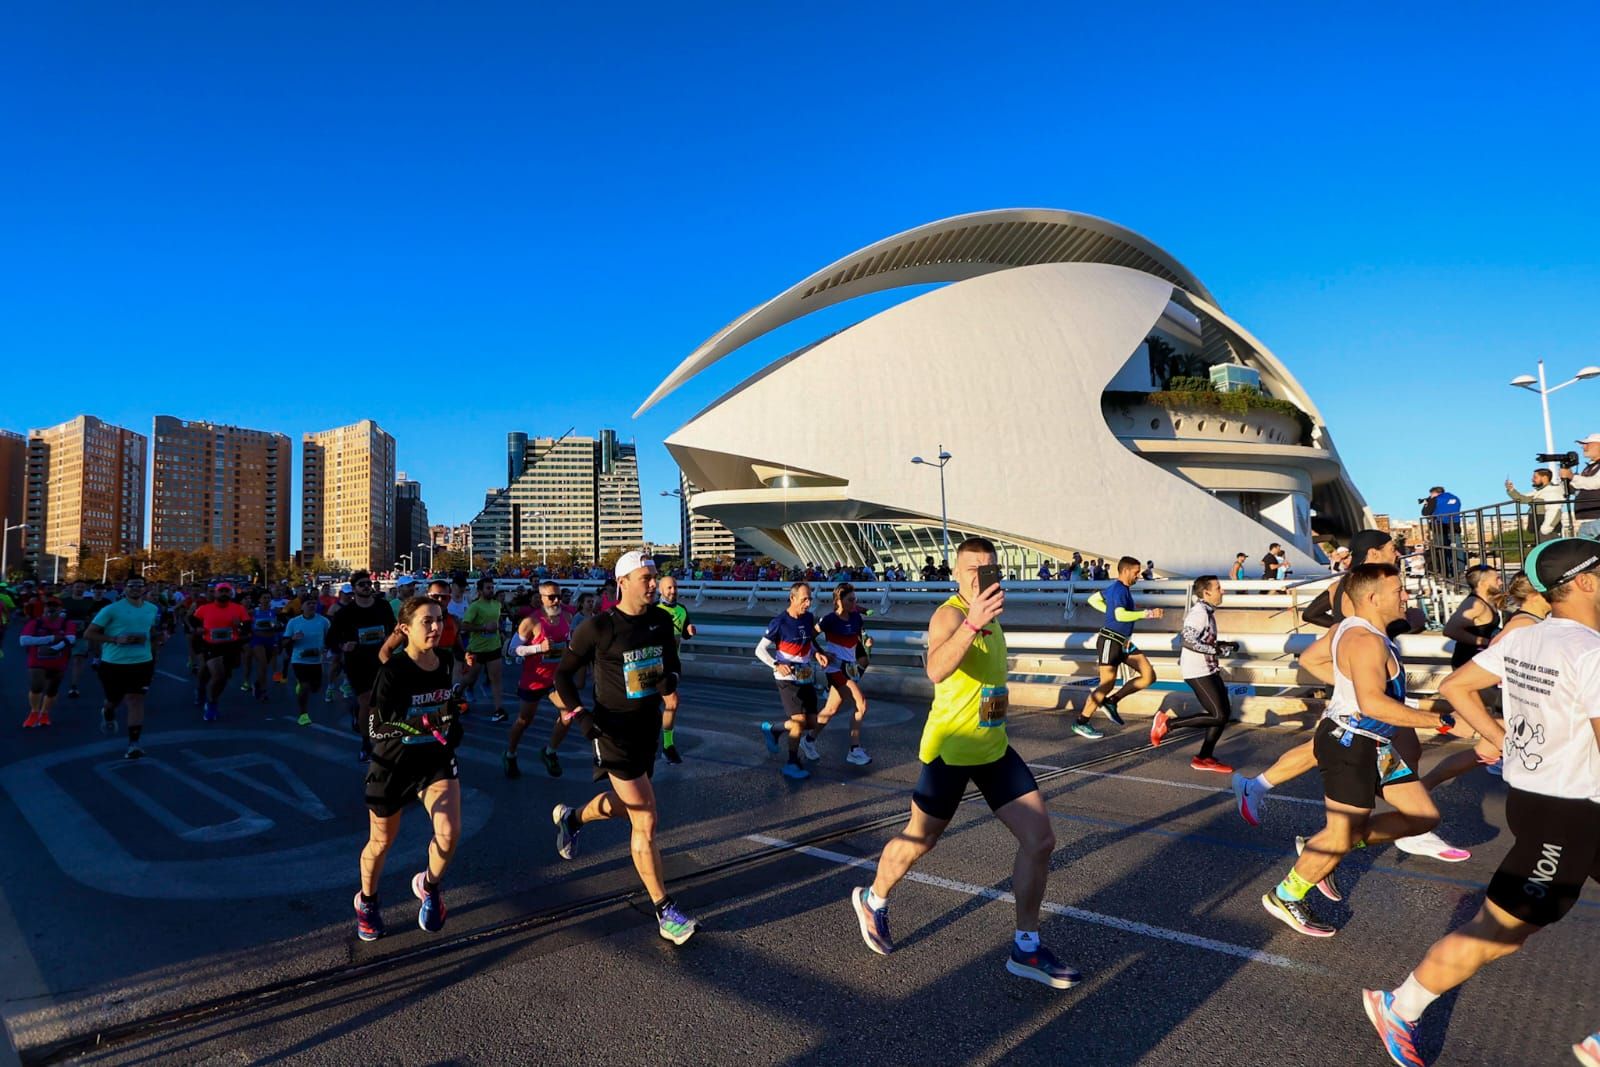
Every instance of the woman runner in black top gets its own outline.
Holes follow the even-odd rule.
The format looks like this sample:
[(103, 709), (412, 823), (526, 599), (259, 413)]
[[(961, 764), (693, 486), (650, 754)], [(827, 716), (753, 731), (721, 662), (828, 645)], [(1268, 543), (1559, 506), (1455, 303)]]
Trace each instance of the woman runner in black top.
[[(579, 809), (558, 803), (552, 811), (560, 857), (574, 858), (578, 831), (587, 823), (625, 817), (632, 823), (631, 850), (636, 869), (653, 902), (661, 936), (680, 945), (695, 933), (695, 921), (681, 912), (665, 889), (657, 837), (656, 801), (651, 781), (664, 708), (676, 710), (680, 665), (672, 616), (655, 604), (656, 572), (653, 560), (638, 552), (625, 553), (616, 566), (620, 602), (585, 622), (574, 631), (555, 677), (555, 687), (564, 707), (563, 719), (576, 725), (594, 748), (595, 780), (608, 779), (610, 787)], [(576, 680), (580, 672), (593, 665), (595, 707), (585, 710)]]
[(385, 932), (376, 894), (385, 858), (399, 828), (401, 810), (419, 798), (434, 825), (426, 870), (412, 877), (412, 892), (421, 902), (418, 925), (430, 933), (442, 929), (446, 913), (439, 884), (456, 847), (462, 821), (456, 750), (462, 736), (456, 695), (452, 690), (452, 656), (438, 647), (443, 630), (444, 607), (425, 597), (415, 597), (403, 604), (397, 629), (405, 635), (406, 645), (379, 668), (363, 728), (372, 757), (366, 780), (366, 803), (369, 810), (369, 840), (360, 857), (361, 888), (354, 900), (360, 940), (375, 940)]

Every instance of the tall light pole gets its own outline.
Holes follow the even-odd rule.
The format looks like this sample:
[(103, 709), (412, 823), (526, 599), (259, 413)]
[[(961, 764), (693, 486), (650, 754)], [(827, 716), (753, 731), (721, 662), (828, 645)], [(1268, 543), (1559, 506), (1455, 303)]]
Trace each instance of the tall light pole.
[[(1538, 362), (1538, 377), (1523, 374), (1514, 379), (1508, 384), (1537, 393), (1541, 400), (1547, 454), (1555, 454), (1554, 444), (1548, 399), (1549, 395), (1578, 381), (1600, 377), (1600, 366), (1586, 366), (1579, 370), (1574, 378), (1555, 386), (1547, 387), (1544, 362), (1541, 358)], [(1553, 477), (1558, 477), (1558, 463), (1551, 462), (1549, 466)]]
[[(61, 557), (58, 553), (52, 553), (54, 562), (52, 584), (59, 584), (59, 573)], [(73, 543), (61, 547), (72, 549), (77, 549), (80, 545)]]
[(405, 561), (407, 574), (414, 569), (413, 554), (402, 554), (395, 562), (395, 566), (398, 567), (401, 560)]
[(109, 563), (115, 561), (121, 560), (127, 558), (120, 556), (107, 557), (103, 562), (102, 584), (106, 584), (108, 577)]
[(418, 542), (413, 548), (427, 548), (429, 553), (428, 558), (428, 569), (431, 574), (433, 559), (433, 547), (432, 543), (422, 543)]
[(140, 572), (141, 576), (147, 575), (150, 570), (155, 569), (160, 565), (154, 562), (148, 562), (140, 566)]
[(687, 507), (689, 498), (681, 490), (661, 490), (660, 496), (680, 499), (680, 560), (687, 569), (691, 561), (690, 550), (690, 526), (691, 520)]
[(941, 499), (941, 521), (943, 536), (943, 560), (948, 565), (950, 553), (950, 543), (947, 514), (944, 469), (952, 457), (950, 453), (944, 450), (941, 443), (937, 457), (937, 462), (926, 460), (919, 456), (912, 457), (911, 464), (936, 466), (939, 471)]
[(10, 524), (8, 518), (4, 522), (4, 530), (0, 537), (0, 581), (5, 581), (8, 573), (9, 534), (14, 530), (27, 528), (27, 523)]
[(533, 512), (530, 516), (540, 521), (541, 531), (541, 566), (547, 566), (548, 528), (547, 518), (542, 512)]

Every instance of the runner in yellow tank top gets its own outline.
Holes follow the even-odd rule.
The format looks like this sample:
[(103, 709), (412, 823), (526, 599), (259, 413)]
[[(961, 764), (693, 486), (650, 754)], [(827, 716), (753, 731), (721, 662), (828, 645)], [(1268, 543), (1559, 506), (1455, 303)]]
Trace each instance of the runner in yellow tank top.
[(936, 691), (919, 749), (923, 770), (913, 795), (909, 823), (884, 847), (873, 886), (854, 889), (851, 900), (864, 942), (875, 952), (887, 955), (893, 948), (887, 921), (887, 896), (918, 859), (930, 852), (954, 816), (969, 783), (974, 784), (1019, 844), (1012, 875), (1017, 927), (1006, 969), (1012, 974), (1064, 990), (1080, 981), (1078, 972), (1060, 963), (1040, 942), (1038, 920), (1055, 839), (1042, 796), (1027, 765), (1008, 744), (1005, 725), (1008, 708), (1006, 644), (997, 620), (1004, 607), (1004, 593), (998, 583), (980, 591), (980, 569), (996, 564), (995, 546), (984, 538), (968, 538), (957, 549), (953, 575), (959, 591), (939, 607), (928, 625), (926, 667)]

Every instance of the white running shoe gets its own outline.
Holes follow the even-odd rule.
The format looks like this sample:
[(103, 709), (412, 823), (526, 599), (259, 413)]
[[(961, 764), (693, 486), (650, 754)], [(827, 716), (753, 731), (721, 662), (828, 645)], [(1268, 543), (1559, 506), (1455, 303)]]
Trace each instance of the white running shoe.
[(799, 749), (804, 758), (810, 761), (820, 761), (821, 757), (812, 739), (802, 735), (799, 741)]
[(1431, 857), (1446, 862), (1463, 862), (1471, 857), (1470, 851), (1450, 845), (1433, 832), (1394, 840), (1396, 847), (1409, 854)]
[(1232, 773), (1231, 784), (1240, 816), (1251, 826), (1260, 826), (1261, 816), (1269, 791), (1261, 786), (1255, 778), (1247, 778), (1238, 773)]
[(859, 746), (851, 748), (846, 757), (847, 762), (854, 765), (863, 766), (870, 764), (872, 761), (870, 756)]

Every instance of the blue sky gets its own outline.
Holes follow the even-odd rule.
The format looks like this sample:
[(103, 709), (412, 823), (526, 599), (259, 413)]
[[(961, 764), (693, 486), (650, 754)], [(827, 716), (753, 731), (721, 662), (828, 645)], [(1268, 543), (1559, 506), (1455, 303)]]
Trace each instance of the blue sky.
[[(1144, 234), (1196, 271), (1227, 310), (1288, 362), (1324, 411), (1352, 474), (1376, 510), (1403, 513), (1434, 481), (1486, 502), (1507, 473), (1523, 481), (1542, 442), (1537, 398), (1505, 386), (1542, 356), (1558, 378), (1600, 358), (1593, 310), (1600, 285), (1595, 7), (1529, 5), (1170, 6), (1111, 13), (1105, 5), (644, 6), (562, 11), (551, 5), (162, 5), (159, 12), (103, 2), (13, 11), (0, 50), (6, 133), (0, 183), (0, 350), (8, 374), (4, 426), (21, 431), (88, 412), (146, 432), (157, 412), (300, 433), (373, 416), (398, 439), (400, 466), (421, 482), (434, 519), (466, 520), (504, 473), (504, 432), (615, 429), (640, 443), (648, 536), (675, 539), (674, 468), (659, 441), (703, 404), (773, 356), (883, 306), (859, 301), (765, 339), (636, 421), (631, 411), (686, 353), (736, 315), (837, 257), (884, 236), (950, 214), (1003, 206), (1055, 206), (1104, 216)], [(1558, 440), (1600, 429), (1600, 383), (1581, 383), (1553, 398)]]

